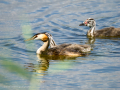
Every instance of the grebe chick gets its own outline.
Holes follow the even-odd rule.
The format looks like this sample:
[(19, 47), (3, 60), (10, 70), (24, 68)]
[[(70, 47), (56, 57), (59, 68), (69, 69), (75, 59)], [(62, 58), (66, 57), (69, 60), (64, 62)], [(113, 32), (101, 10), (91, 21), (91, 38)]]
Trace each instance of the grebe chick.
[[(73, 56), (77, 57), (80, 56), (85, 55), (85, 52), (87, 55), (87, 52), (91, 51), (91, 46), (87, 45), (72, 44), (66, 44), (56, 45), (54, 40), (53, 39), (51, 34), (44, 32), (46, 33), (40, 33), (36, 34), (31, 38), (26, 40), (26, 41), (33, 40), (39, 40), (43, 41), (43, 45), (38, 49), (36, 53), (42, 55), (48, 55), (52, 56), (56, 55), (67, 56)], [(49, 48), (48, 50), (49, 44), (51, 48)]]
[(90, 29), (87, 33), (88, 38), (89, 37), (93, 37), (91, 38), (96, 37), (113, 37), (120, 36), (120, 28), (109, 27), (105, 28), (104, 28), (100, 30), (95, 31), (96, 25), (96, 23), (94, 19), (93, 18), (89, 18), (87, 19), (81, 24), (78, 26), (86, 26), (90, 27)]

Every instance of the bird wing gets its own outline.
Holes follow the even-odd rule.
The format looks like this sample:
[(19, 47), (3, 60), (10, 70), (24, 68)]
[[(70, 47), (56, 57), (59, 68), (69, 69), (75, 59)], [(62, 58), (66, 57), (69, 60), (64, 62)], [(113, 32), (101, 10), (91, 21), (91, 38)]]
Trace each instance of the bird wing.
[(108, 27), (100, 30), (96, 30), (95, 35), (98, 37), (104, 37), (104, 36), (106, 37), (109, 36), (107, 37), (112, 36), (110, 37), (115, 36), (120, 36), (120, 28)]

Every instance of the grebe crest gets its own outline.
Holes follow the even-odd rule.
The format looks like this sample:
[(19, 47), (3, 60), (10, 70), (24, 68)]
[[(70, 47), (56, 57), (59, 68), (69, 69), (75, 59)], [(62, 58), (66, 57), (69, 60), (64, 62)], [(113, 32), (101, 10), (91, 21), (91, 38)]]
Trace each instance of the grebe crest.
[(53, 39), (52, 35), (46, 32), (45, 33), (48, 37), (50, 42), (50, 46), (51, 48), (55, 46), (56, 46), (56, 44), (54, 40)]

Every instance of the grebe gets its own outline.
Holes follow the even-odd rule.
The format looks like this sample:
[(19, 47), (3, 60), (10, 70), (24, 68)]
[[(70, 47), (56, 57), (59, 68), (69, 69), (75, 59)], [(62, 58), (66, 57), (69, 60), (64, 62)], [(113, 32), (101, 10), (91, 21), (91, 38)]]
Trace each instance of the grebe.
[[(38, 49), (36, 53), (42, 55), (48, 55), (53, 56), (57, 55), (66, 56), (71, 56), (76, 57), (84, 55), (91, 50), (91, 46), (87, 45), (72, 44), (66, 44), (56, 45), (55, 41), (53, 39), (51, 34), (44, 32), (45, 33), (40, 33), (36, 34), (31, 38), (26, 40), (26, 41), (33, 40), (40, 40), (44, 42), (44, 44)], [(48, 48), (50, 44), (50, 48), (48, 50)]]
[(94, 19), (93, 18), (89, 18), (87, 19), (81, 24), (78, 26), (86, 26), (90, 27), (90, 29), (87, 33), (88, 38), (89, 37), (93, 37), (91, 38), (96, 37), (111, 37), (120, 36), (120, 28), (109, 27), (105, 28), (104, 28), (100, 30), (95, 31), (96, 23)]

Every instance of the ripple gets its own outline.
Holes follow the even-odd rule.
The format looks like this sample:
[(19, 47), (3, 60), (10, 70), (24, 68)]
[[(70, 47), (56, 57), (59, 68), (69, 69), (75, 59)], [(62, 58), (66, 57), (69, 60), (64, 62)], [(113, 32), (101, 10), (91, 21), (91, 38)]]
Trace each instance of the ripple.
[(0, 1), (0, 3), (7, 4), (11, 4), (9, 2), (5, 1)]
[(45, 10), (49, 8), (50, 7), (42, 7), (33, 12), (28, 13), (28, 14), (32, 14), (40, 12), (44, 12)]
[(38, 18), (33, 21), (29, 23), (35, 23), (44, 21), (44, 19), (42, 18)]
[(45, 16), (47, 18), (48, 18), (53, 15), (59, 14), (59, 11), (53, 11), (52, 13)]
[(110, 67), (105, 67), (102, 69), (96, 69), (91, 71), (91, 72), (100, 73), (109, 73), (117, 71), (120, 71), (120, 66), (108, 66)]

